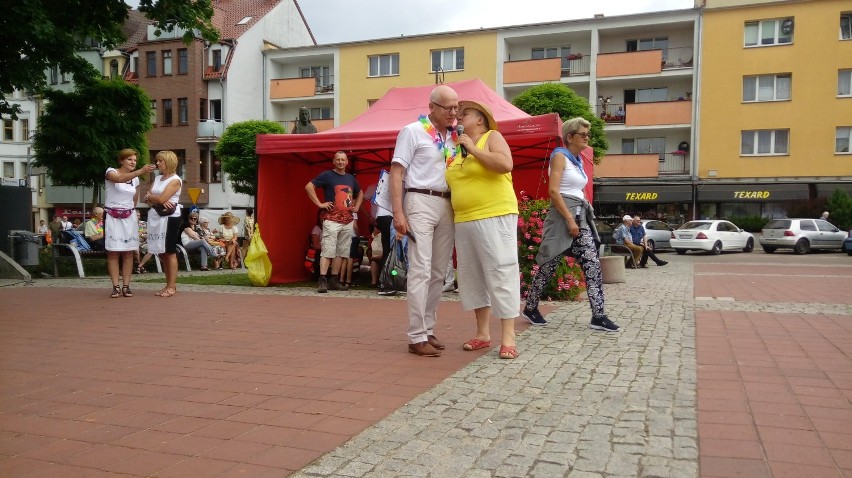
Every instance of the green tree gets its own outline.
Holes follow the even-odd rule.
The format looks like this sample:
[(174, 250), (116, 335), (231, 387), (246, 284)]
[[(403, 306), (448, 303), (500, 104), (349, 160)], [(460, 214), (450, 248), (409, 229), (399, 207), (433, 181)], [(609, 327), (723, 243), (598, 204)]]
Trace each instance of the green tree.
[[(0, 19), (0, 113), (15, 116), (20, 110), (19, 106), (8, 103), (5, 95), (15, 89), (40, 94), (47, 86), (46, 70), (55, 66), (64, 72), (72, 74), (75, 82), (84, 81), (89, 75), (90, 65), (76, 53), (84, 48), (96, 43), (108, 50), (127, 40), (122, 27), (128, 16), (128, 7), (123, 0), (15, 0), (6, 4)], [(214, 12), (211, 0), (140, 0), (139, 9), (161, 30), (172, 31), (176, 26), (185, 30), (184, 41), (190, 43), (196, 34), (209, 41), (218, 40), (218, 33), (211, 21)]]
[(829, 221), (834, 225), (846, 231), (852, 229), (852, 198), (845, 192), (837, 188), (832, 195), (828, 199), (826, 203), (826, 209), (830, 212)]
[(605, 122), (594, 114), (588, 101), (563, 84), (559, 83), (546, 83), (529, 88), (513, 100), (513, 104), (530, 115), (540, 115), (554, 112), (559, 114), (563, 121), (580, 116), (591, 122), (589, 145), (594, 148), (594, 163), (599, 164), (609, 148), (609, 144), (604, 132)]
[(225, 130), (216, 147), (216, 154), (221, 161), (223, 171), (228, 174), (234, 192), (242, 193), (254, 196), (257, 191), (257, 177), (258, 161), (255, 152), (257, 134), (282, 134), (286, 132), (283, 126), (277, 122), (265, 120), (250, 120), (232, 124)]
[[(96, 195), (104, 181), (104, 174), (107, 167), (116, 166), (117, 152), (125, 148), (132, 148), (138, 151), (138, 166), (147, 164), (147, 142), (144, 133), (151, 129), (150, 118), (150, 100), (140, 88), (118, 79), (110, 80), (90, 79), (80, 84), (70, 93), (53, 90), (46, 91), (47, 104), (34, 139), (35, 165), (44, 168), (56, 185), (93, 187)], [(93, 205), (98, 198), (93, 197)]]

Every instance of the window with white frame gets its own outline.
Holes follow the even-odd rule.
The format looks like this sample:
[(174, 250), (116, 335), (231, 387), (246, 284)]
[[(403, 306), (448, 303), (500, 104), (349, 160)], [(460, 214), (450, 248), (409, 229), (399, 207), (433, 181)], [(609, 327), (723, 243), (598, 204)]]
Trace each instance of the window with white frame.
[(178, 123), (182, 125), (188, 124), (188, 109), (189, 111), (188, 102), (188, 98), (178, 98)]
[(431, 66), (432, 64), (431, 72), (442, 71), (453, 71), (464, 70), (464, 48), (457, 48), (459, 49), (433, 50), (431, 53)]
[(746, 47), (755, 46), (766, 46), (792, 43), (793, 37), (793, 18), (780, 19), (753, 21), (746, 22), (744, 32), (744, 43)]
[(173, 64), (172, 59), (172, 50), (162, 50), (163, 75), (172, 75), (172, 68)]
[(626, 138), (622, 139), (622, 154), (656, 154), (665, 152), (666, 141), (666, 137), (651, 137), (647, 138)]
[(70, 83), (70, 74), (66, 72), (62, 72), (60, 73), (61, 83)]
[(561, 69), (567, 69), (570, 67), (569, 58), (571, 55), (571, 47), (540, 47), (540, 48), (531, 48), (531, 58), (534, 60), (556, 58), (561, 58)]
[(317, 108), (311, 108), (310, 110), (311, 120), (324, 120), (331, 119), (331, 107), (319, 107)]
[(661, 88), (651, 88), (637, 89), (635, 101), (638, 103), (651, 102), (659, 102), (667, 100), (667, 90), (666, 86)]
[(835, 152), (838, 153), (850, 153), (850, 139), (852, 139), (852, 127), (848, 126), (843, 127), (836, 127)]
[(50, 85), (54, 85), (58, 84), (58, 79), (59, 75), (58, 72), (58, 68), (54, 66), (49, 69)]
[(9, 119), (3, 119), (3, 140), (9, 142), (14, 141), (14, 135), (13, 120)]
[(776, 74), (773, 75), (747, 76), (743, 77), (743, 102), (759, 102), (789, 100), (791, 97), (791, 74)]
[(846, 69), (844, 70), (838, 70), (838, 79), (837, 96), (852, 96), (852, 69)]
[(780, 129), (776, 130), (750, 130), (742, 131), (741, 138), (741, 155), (749, 156), (770, 155), (784, 155), (788, 154), (789, 142), (789, 130), (785, 129)]
[(317, 88), (332, 86), (333, 82), (331, 72), (331, 68), (328, 66), (317, 66), (315, 67), (304, 67), (300, 68), (300, 77), (305, 78), (315, 78)]
[(852, 40), (852, 12), (844, 12), (840, 14), (840, 40)]
[(22, 135), (21, 138), (22, 141), (29, 141), (30, 137), (30, 133), (29, 120), (28, 118), (22, 118), (18, 121), (20, 121)]
[(3, 162), (3, 178), (14, 178), (15, 176), (15, 163), (13, 162)]
[(369, 69), (368, 77), (395, 76), (399, 75), (399, 53), (394, 54), (374, 55), (368, 57)]

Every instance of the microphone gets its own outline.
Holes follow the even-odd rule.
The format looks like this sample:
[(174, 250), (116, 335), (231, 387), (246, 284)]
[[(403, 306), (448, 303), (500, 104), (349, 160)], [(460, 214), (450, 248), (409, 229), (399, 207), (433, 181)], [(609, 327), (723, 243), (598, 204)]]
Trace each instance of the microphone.
[[(457, 135), (460, 137), (463, 133), (464, 135), (464, 126), (460, 124), (456, 124), (456, 129)], [(468, 153), (465, 146), (464, 145), (460, 145), (461, 152), (462, 156), (466, 156), (469, 154)]]

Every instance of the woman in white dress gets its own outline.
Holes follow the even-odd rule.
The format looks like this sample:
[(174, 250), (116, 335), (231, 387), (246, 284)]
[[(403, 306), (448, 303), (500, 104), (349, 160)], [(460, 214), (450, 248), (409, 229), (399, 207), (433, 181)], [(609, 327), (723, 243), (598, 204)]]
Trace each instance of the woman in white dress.
[(176, 292), (176, 283), (178, 267), (176, 252), (176, 245), (180, 239), (181, 227), (181, 208), (179, 201), (182, 188), (182, 180), (176, 173), (178, 162), (177, 156), (171, 151), (161, 151), (156, 156), (155, 164), (161, 174), (155, 178), (151, 188), (145, 197), (145, 202), (151, 206), (148, 213), (147, 227), (148, 237), (148, 252), (154, 254), (158, 254), (162, 262), (166, 278), (166, 286), (154, 295), (161, 297), (172, 297)]
[[(130, 286), (134, 254), (139, 249), (139, 236), (135, 206), (138, 200), (139, 177), (156, 169), (154, 165), (147, 165), (136, 170), (137, 152), (133, 149), (124, 149), (118, 153), (119, 168), (108, 167), (105, 174), (105, 211), (104, 224), (108, 271), (112, 284), (111, 298), (117, 298), (121, 296), (132, 297)], [(119, 275), (121, 275), (123, 285), (119, 289)], [(119, 263), (121, 257), (121, 268)]]

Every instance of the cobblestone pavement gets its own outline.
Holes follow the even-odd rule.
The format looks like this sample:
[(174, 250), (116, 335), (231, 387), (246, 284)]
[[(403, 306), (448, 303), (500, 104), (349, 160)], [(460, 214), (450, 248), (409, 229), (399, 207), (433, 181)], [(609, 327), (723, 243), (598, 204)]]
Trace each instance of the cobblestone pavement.
[(565, 304), (547, 316), (551, 323), (546, 327), (531, 327), (518, 338), (523, 353), (511, 363), (485, 355), (366, 431), (295, 475), (300, 477), (333, 476), (534, 477), (692, 477), (698, 474), (695, 347), (692, 289), (692, 264), (685, 261), (672, 262), (669, 266), (627, 271), (628, 283), (605, 286), (608, 313), (623, 329), (617, 334), (596, 333), (587, 327), (590, 314), (587, 302)]

